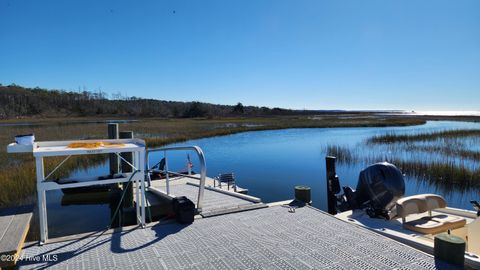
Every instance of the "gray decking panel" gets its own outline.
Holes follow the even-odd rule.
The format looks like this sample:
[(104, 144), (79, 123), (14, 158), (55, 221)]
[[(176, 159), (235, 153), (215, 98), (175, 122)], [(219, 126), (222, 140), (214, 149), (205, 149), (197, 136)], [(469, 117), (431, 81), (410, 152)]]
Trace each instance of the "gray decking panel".
[(60, 269), (218, 269), (436, 269), (442, 267), (432, 257), (411, 248), (362, 228), (341, 221), (310, 207), (299, 208), (291, 214), (286, 207), (277, 206), (267, 208), (196, 220), (193, 224), (186, 226), (175, 224), (160, 225), (145, 229), (139, 229), (124, 233), (118, 233), (80, 240), (55, 243), (39, 246), (35, 245), (24, 249), (25, 256), (30, 258), (47, 254), (59, 256), (59, 262), (36, 262), (20, 261), (20, 269), (41, 269), (45, 267), (52, 267)]

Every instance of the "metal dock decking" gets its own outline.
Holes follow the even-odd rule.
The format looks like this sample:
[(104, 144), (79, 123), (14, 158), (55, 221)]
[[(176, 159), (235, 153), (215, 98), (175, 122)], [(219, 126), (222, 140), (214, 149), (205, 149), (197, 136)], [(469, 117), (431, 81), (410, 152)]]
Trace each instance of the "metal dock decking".
[[(43, 170), (39, 169), (42, 164), (42, 154), (37, 159), (37, 189), (41, 191), (39, 199), (40, 222), (41, 242), (46, 244), (30, 243), (25, 245), (17, 264), (19, 269), (220, 269), (426, 269), (452, 268), (437, 261), (431, 256), (361, 227), (347, 223), (310, 206), (296, 207), (279, 203), (267, 206), (258, 198), (213, 187), (208, 182), (215, 185), (214, 179), (206, 177), (205, 156), (198, 146), (183, 146), (145, 150), (143, 141), (137, 140), (135, 147), (123, 149), (131, 141), (109, 140), (108, 143), (116, 143), (116, 148), (97, 148), (94, 153), (114, 153), (121, 158), (118, 152), (127, 151), (138, 151), (133, 161), (122, 160), (135, 171), (123, 173), (121, 178), (110, 177), (109, 182), (133, 183), (131, 189), (125, 188), (122, 196), (128, 193), (136, 203), (128, 208), (135, 210), (137, 226), (119, 229), (48, 240), (45, 200), (45, 190), (85, 186), (99, 183), (98, 179), (92, 182), (61, 185), (47, 181)], [(195, 151), (199, 159), (200, 167), (199, 175), (191, 175), (191, 163), (188, 157), (187, 174), (169, 171), (167, 156), (168, 151)], [(52, 149), (62, 148), (56, 155), (69, 155), (93, 153), (87, 148), (69, 149), (70, 141), (57, 142), (43, 142), (45, 155), (52, 155)], [(192, 223), (186, 224), (167, 222), (145, 224), (146, 210), (153, 210), (156, 206), (165, 212), (165, 218), (171, 217), (173, 212), (179, 222)], [(150, 168), (149, 156), (156, 152), (164, 153), (164, 158)], [(181, 210), (178, 196), (185, 196), (192, 201)], [(153, 181), (151, 173), (164, 173), (165, 181)], [(32, 147), (35, 156), (39, 154), (37, 147)], [(194, 213), (199, 213), (194, 221)], [(189, 218), (182, 218), (184, 213)]]
[[(80, 239), (46, 244), (40, 247), (37, 243), (25, 246), (19, 269), (127, 269), (289, 269), (446, 269), (448, 266), (434, 260), (431, 256), (363, 228), (349, 224), (309, 206), (293, 209), (287, 206), (271, 206), (271, 207), (242, 212), (199, 219), (189, 226), (172, 223), (108, 234), (100, 234)], [(51, 259), (47, 263), (43, 258)]]

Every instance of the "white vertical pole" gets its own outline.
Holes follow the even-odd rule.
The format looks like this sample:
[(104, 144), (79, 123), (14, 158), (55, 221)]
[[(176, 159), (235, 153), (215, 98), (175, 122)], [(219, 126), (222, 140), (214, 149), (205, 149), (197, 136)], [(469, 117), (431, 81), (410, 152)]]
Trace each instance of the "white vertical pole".
[(168, 165), (167, 153), (168, 152), (164, 151), (165, 164), (166, 178), (166, 189), (167, 195), (170, 195), (170, 189), (169, 176), (169, 172), (168, 174), (169, 170)]
[(139, 174), (141, 185), (141, 198), (142, 196), (141, 203), (141, 217), (142, 227), (145, 227), (145, 207), (146, 203), (145, 184), (145, 150), (143, 150), (138, 152), (137, 163), (137, 167), (140, 171)]
[(43, 157), (36, 157), (36, 168), (37, 184), (38, 212), (39, 216), (40, 234), (40, 244), (45, 244), (48, 239), (48, 232), (46, 204), (46, 200), (45, 191), (42, 184), (45, 176), (44, 174), (44, 170)]
[(145, 150), (145, 155), (146, 171), (148, 187), (151, 187), (151, 182), (150, 171), (149, 173), (150, 169), (150, 163), (149, 161), (150, 159), (148, 150)]
[[(141, 221), (140, 220), (140, 189), (139, 184), (138, 177), (135, 177), (133, 180), (135, 184), (136, 198), (136, 215), (137, 223), (138, 225)], [(136, 150), (134, 159), (138, 161), (138, 150), (137, 152)], [(139, 169), (138, 166), (137, 169)], [(138, 172), (137, 173), (138, 175)]]
[(205, 157), (203, 152), (199, 147), (195, 147), (197, 152), (199, 156), (200, 168), (200, 176), (199, 191), (197, 205), (197, 211), (200, 212), (202, 211), (205, 185), (206, 177), (206, 164)]

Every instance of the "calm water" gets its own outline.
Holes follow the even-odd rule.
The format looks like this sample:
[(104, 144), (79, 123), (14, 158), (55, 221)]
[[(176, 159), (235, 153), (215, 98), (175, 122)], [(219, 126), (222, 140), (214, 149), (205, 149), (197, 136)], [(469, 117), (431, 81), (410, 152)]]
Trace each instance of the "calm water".
[[(265, 203), (293, 198), (293, 189), (296, 184), (311, 186), (313, 205), (321, 209), (326, 209), (325, 173), (325, 149), (327, 145), (340, 145), (357, 149), (360, 153), (371, 154), (372, 148), (365, 145), (364, 141), (372, 136), (389, 133), (406, 134), (454, 129), (480, 128), (480, 123), (437, 121), (431, 121), (424, 125), (405, 127), (363, 128), (290, 129), (284, 130), (248, 132), (225, 136), (193, 140), (176, 145), (198, 145), (204, 150), (207, 162), (207, 175), (212, 177), (224, 172), (234, 172), (239, 186), (250, 189), (248, 194), (262, 198)], [(62, 192), (53, 191), (48, 194), (50, 228), (52, 235), (68, 233), (72, 228), (82, 227), (85, 231), (102, 228), (110, 222), (110, 206), (106, 204), (61, 206)], [(422, 193), (436, 193), (444, 196), (451, 207), (470, 209), (469, 199), (480, 199), (480, 194), (478, 190), (463, 192), (442, 189), (412, 177), (406, 176), (406, 195)], [(359, 172), (368, 165), (361, 162), (347, 165), (337, 164), (337, 171), (342, 185), (356, 186)], [(186, 152), (168, 155), (171, 170), (181, 170), (185, 168)], [(107, 174), (107, 165), (103, 164), (85, 171), (75, 171), (72, 176), (90, 173)], [(199, 168), (195, 153), (189, 153), (194, 163), (194, 170)], [(157, 162), (163, 156), (159, 153), (151, 163)], [(73, 225), (64, 224), (70, 220)]]

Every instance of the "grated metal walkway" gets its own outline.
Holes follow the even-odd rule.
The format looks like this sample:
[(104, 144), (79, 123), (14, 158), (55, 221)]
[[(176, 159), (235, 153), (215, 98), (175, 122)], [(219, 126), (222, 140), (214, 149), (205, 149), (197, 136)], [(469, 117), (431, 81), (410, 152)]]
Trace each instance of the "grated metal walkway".
[(447, 269), (444, 265), (436, 264), (432, 257), (414, 249), (362, 228), (349, 224), (310, 207), (297, 208), (293, 214), (287, 207), (277, 206), (196, 220), (192, 225), (169, 224), (119, 233), (101, 235), (84, 239), (48, 244), (43, 246), (33, 245), (24, 249), (24, 258), (35, 258), (43, 255), (58, 256), (58, 262), (33, 261), (20, 260), (20, 269), (76, 269), (223, 269)]

